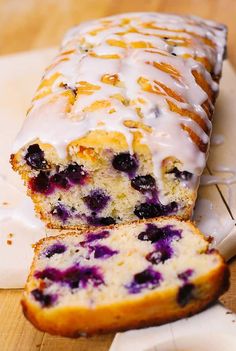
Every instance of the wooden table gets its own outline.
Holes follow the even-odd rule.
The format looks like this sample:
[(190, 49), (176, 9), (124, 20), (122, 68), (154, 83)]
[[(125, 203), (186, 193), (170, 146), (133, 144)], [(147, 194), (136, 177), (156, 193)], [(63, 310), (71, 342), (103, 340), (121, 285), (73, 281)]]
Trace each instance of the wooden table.
[[(21, 51), (58, 45), (65, 30), (81, 21), (127, 11), (153, 11), (172, 12), (185, 14), (189, 13), (223, 22), (229, 26), (229, 59), (236, 68), (236, 49), (235, 45), (236, 29), (235, 19), (236, 9), (236, 0), (132, 0), (35, 0), (0, 0), (0, 54), (7, 54)], [(84, 351), (108, 351), (114, 335), (109, 335), (84, 339), (72, 340), (48, 335), (37, 331), (25, 320), (21, 312), (20, 302), (21, 291), (13, 290), (1, 291), (0, 292), (0, 351), (71, 351), (75, 350)], [(236, 260), (230, 263), (231, 273), (231, 289), (220, 299), (226, 306), (236, 312)]]

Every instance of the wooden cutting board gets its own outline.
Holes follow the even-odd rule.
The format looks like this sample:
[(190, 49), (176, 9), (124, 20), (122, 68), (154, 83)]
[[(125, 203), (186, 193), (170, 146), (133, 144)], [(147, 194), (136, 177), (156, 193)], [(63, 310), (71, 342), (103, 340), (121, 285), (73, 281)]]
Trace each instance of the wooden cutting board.
[[(77, 350), (82, 351), (108, 351), (110, 345), (113, 339), (114, 335), (99, 336), (88, 339), (71, 340), (42, 333), (33, 328), (24, 318), (21, 311), (20, 301), (20, 297), (22, 293), (20, 290), (0, 290), (0, 351), (34, 351), (38, 350), (43, 351)], [(45, 51), (29, 52), (0, 58), (0, 70), (1, 74), (0, 91), (0, 100), (1, 102), (0, 115), (9, 116), (9, 110), (14, 119), (14, 124), (20, 127), (24, 110), (27, 110), (27, 106), (39, 79), (42, 71), (48, 61), (54, 53), (54, 49)], [(236, 84), (236, 76), (230, 64), (226, 63), (224, 69), (224, 73), (221, 86), (221, 93), (217, 103), (214, 128), (214, 133), (219, 133), (224, 135), (225, 141), (223, 145), (216, 147), (212, 147), (206, 173), (212, 173), (216, 165), (219, 164), (236, 167), (234, 144), (236, 137), (236, 128), (234, 128), (234, 118), (236, 107), (236, 103), (234, 99), (234, 87)], [(228, 204), (227, 188), (223, 185), (200, 188), (200, 197), (210, 199), (213, 203), (215, 208), (221, 219), (226, 220), (232, 217), (236, 218), (236, 208), (235, 203)], [(221, 300), (229, 308), (236, 311), (236, 260), (231, 263), (232, 278), (231, 279), (231, 287), (228, 293), (223, 296)], [(9, 126), (11, 121), (6, 121), (0, 131), (0, 137), (5, 138), (6, 136), (12, 137), (12, 130)], [(6, 146), (5, 153), (3, 147), (1, 156), (3, 161), (8, 162), (8, 152)], [(236, 184), (231, 187), (236, 194)], [(19, 260), (19, 266), (22, 264)]]

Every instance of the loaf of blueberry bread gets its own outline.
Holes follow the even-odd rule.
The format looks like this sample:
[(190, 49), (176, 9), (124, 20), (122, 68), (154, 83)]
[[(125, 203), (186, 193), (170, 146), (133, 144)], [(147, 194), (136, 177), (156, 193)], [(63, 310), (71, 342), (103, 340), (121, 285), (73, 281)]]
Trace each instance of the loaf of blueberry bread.
[(196, 17), (151, 13), (129, 13), (84, 23), (70, 30), (64, 39), (59, 54), (47, 69), (34, 97), (25, 122), (16, 140), (11, 161), (14, 169), (20, 173), (35, 204), (36, 211), (51, 228), (68, 228), (107, 225), (141, 219), (175, 214), (186, 219), (190, 217), (196, 196), (199, 179), (205, 165), (211, 130), (211, 122), (226, 43), (226, 29), (224, 25)]
[(172, 217), (161, 217), (156, 219), (142, 220), (129, 224), (115, 225), (104, 228), (92, 228), (80, 234), (76, 232), (43, 239), (36, 246), (34, 259), (26, 286), (22, 302), (25, 316), (40, 330), (55, 334), (72, 337), (136, 328), (152, 325), (156, 325), (188, 316), (200, 311), (220, 296), (228, 288), (228, 269), (221, 256), (214, 250), (209, 250), (209, 244), (200, 232), (189, 222), (182, 221)]

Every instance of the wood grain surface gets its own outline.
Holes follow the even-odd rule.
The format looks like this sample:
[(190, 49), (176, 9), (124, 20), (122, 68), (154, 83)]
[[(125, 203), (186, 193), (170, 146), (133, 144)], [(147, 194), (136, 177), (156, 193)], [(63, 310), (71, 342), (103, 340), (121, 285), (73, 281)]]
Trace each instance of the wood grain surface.
[[(228, 58), (236, 68), (236, 22), (235, 18), (236, 10), (236, 0), (0, 0), (0, 54), (6, 54), (58, 45), (65, 31), (70, 27), (81, 21), (128, 11), (156, 11), (198, 15), (207, 18), (213, 19), (227, 24), (229, 29)], [(40, 332), (33, 328), (25, 319), (21, 312), (20, 299), (22, 291), (18, 290), (0, 290), (0, 351), (7, 351), (95, 351), (108, 351), (114, 335), (108, 335), (86, 339), (70, 340), (63, 338), (51, 336)], [(236, 312), (236, 260), (230, 263), (231, 275), (231, 289), (220, 299), (226, 306)]]
[(235, 18), (236, 10), (236, 0), (0, 0), (0, 54), (5, 54), (20, 51), (51, 46), (58, 45), (65, 31), (70, 27), (82, 21), (123, 12), (138, 11), (151, 11), (172, 12), (182, 14), (193, 14), (219, 21), (226, 24), (229, 29), (229, 39), (228, 52), (230, 61), (236, 66), (236, 46), (235, 42), (236, 34), (236, 22)]

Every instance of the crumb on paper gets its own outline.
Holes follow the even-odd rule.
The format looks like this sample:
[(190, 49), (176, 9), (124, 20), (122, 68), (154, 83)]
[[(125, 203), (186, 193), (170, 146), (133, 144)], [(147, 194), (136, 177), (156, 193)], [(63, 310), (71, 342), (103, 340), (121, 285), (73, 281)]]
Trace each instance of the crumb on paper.
[(7, 201), (3, 201), (2, 204), (4, 206), (8, 205), (9, 203)]
[(206, 239), (208, 242), (208, 243), (212, 243), (214, 241), (214, 237), (212, 236), (207, 236)]
[(233, 314), (233, 312), (231, 311), (227, 311), (226, 314)]
[(7, 245), (12, 245), (12, 240), (8, 239), (7, 241)]
[(15, 235), (13, 233), (9, 233), (7, 237), (9, 238), (9, 239), (13, 237)]

